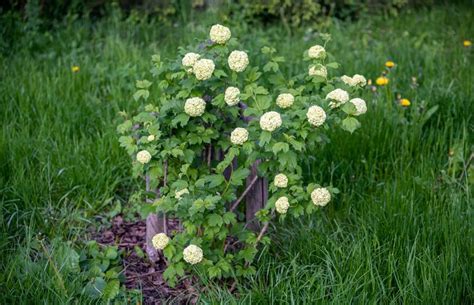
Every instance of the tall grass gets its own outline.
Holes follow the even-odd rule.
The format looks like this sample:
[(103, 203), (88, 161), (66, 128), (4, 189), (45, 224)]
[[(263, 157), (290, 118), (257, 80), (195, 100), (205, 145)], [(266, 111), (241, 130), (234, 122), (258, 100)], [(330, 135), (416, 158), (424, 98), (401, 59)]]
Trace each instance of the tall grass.
[[(328, 48), (339, 59), (345, 74), (361, 73), (372, 79), (379, 75), (385, 60), (392, 59), (398, 64), (391, 76), (396, 84), (395, 90), (412, 101), (412, 108), (390, 110), (382, 90), (366, 94), (370, 112), (362, 119), (363, 128), (352, 135), (335, 130), (330, 145), (315, 153), (313, 163), (307, 165), (306, 178), (319, 182), (329, 182), (341, 189), (341, 194), (325, 209), (313, 217), (281, 224), (272, 233), (276, 241), (258, 258), (256, 275), (239, 286), (239, 296), (232, 295), (211, 283), (202, 297), (203, 303), (334, 303), (473, 304), (473, 273), (472, 186), (461, 172), (448, 174), (449, 148), (460, 147), (467, 156), (472, 148), (474, 102), (472, 69), (473, 49), (462, 48), (462, 39), (474, 39), (474, 12), (466, 7), (451, 6), (425, 11), (409, 12), (395, 19), (369, 17), (354, 23), (335, 22), (329, 30), (333, 38)], [(163, 57), (173, 54), (176, 48), (205, 35), (207, 26), (215, 22), (214, 16), (206, 16), (185, 26), (168, 28), (133, 16), (125, 19), (117, 13), (100, 21), (77, 20), (71, 15), (49, 33), (13, 31), (20, 34), (0, 56), (0, 114), (2, 121), (0, 139), (0, 252), (0, 299), (4, 304), (90, 302), (82, 296), (80, 280), (54, 260), (60, 241), (82, 239), (85, 230), (118, 199), (125, 205), (137, 182), (130, 179), (128, 158), (118, 145), (115, 130), (117, 112), (134, 110), (135, 104), (131, 97), (135, 80), (146, 77), (151, 54), (161, 53)], [(288, 38), (284, 29), (277, 26), (265, 28), (233, 27), (233, 32), (249, 50), (258, 50), (263, 44), (273, 45), (290, 63), (287, 73), (291, 74), (305, 49), (318, 39), (301, 30)], [(415, 112), (423, 100), (430, 107), (439, 104), (439, 110), (425, 122), (418, 121)], [(409, 89), (411, 76), (416, 76), (420, 85), (417, 89)], [(81, 67), (78, 73), (71, 73), (72, 64)], [(47, 246), (42, 249), (37, 242), (43, 239)]]

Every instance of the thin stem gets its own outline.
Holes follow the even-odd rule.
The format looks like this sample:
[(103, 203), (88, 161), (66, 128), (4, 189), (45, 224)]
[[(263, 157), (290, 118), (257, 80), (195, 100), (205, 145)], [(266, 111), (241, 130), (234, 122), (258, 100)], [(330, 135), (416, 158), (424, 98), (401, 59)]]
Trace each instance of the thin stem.
[(258, 178), (258, 176), (255, 176), (247, 187), (242, 194), (236, 201), (232, 206), (230, 209), (231, 213), (232, 212), (236, 209), (239, 204), (243, 199), (245, 196), (250, 190), (256, 182)]
[[(168, 164), (167, 159), (166, 161), (165, 159), (164, 166), (164, 180), (163, 182), (165, 188), (167, 184)], [(166, 213), (163, 213), (163, 230), (166, 235), (168, 235), (168, 225)]]

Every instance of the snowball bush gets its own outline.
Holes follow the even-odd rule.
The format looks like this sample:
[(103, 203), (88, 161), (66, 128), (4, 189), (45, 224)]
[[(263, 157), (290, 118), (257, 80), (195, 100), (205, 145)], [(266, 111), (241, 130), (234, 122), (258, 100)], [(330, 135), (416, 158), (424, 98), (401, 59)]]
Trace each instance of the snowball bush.
[[(280, 69), (286, 60), (270, 47), (263, 47), (259, 56), (251, 51), (252, 61), (235, 38), (231, 38), (231, 30), (216, 24), (210, 31), (210, 39), (195, 46), (181, 49), (174, 60), (164, 61), (157, 55), (152, 57), (152, 80), (137, 80), (134, 97), (141, 105), (135, 115), (124, 114), (124, 121), (118, 128), (121, 144), (132, 157), (134, 177), (147, 177), (147, 189), (156, 191), (157, 196), (149, 198), (151, 192), (144, 192), (148, 197), (143, 206), (142, 214), (157, 213), (180, 221), (179, 229), (157, 234), (152, 241), (155, 249), (162, 249), (167, 262), (167, 268), (163, 276), (172, 285), (187, 272), (197, 272), (215, 278), (249, 276), (256, 272), (252, 264), (261, 243), (268, 244), (271, 239), (264, 234), (269, 222), (314, 212), (329, 203), (337, 189), (330, 186), (321, 186), (304, 178), (304, 166), (321, 146), (329, 142), (327, 131), (339, 128), (352, 132), (360, 126), (358, 119), (367, 109), (365, 102), (359, 97), (366, 78), (355, 75), (351, 78), (334, 76), (328, 77), (328, 69), (336, 70), (338, 65), (325, 46), (313, 45), (300, 60), (308, 62), (305, 68), (292, 75), (284, 75)], [(251, 176), (252, 165), (259, 176), (270, 182), (268, 186), (268, 199), (255, 216), (262, 226), (260, 231), (254, 232), (244, 223), (246, 190), (257, 180)]]

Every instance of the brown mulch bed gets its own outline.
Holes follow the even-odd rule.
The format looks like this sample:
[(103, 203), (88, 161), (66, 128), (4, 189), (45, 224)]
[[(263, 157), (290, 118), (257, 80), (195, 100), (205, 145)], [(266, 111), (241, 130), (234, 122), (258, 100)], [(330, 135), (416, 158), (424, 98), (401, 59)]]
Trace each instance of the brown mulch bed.
[[(142, 291), (144, 304), (162, 304), (171, 300), (173, 303), (190, 304), (195, 304), (198, 299), (198, 295), (197, 290), (193, 287), (194, 281), (190, 278), (186, 278), (172, 288), (167, 285), (163, 279), (162, 274), (165, 269), (165, 260), (161, 253), (158, 261), (154, 263), (150, 261), (146, 257), (140, 257), (133, 248), (138, 245), (145, 254), (145, 240), (146, 226), (144, 221), (124, 221), (120, 215), (113, 218), (111, 227), (94, 234), (94, 239), (101, 244), (112, 245), (117, 245), (123, 252), (122, 260), (124, 272), (126, 278), (125, 285), (128, 289), (139, 289)], [(177, 230), (177, 222), (171, 220), (168, 226), (170, 230)]]

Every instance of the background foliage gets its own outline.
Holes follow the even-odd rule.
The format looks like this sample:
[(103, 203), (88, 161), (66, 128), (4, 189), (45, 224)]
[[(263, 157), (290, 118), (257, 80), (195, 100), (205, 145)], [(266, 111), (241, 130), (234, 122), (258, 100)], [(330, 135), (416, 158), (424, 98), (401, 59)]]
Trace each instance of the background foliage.
[[(351, 135), (337, 131), (331, 136), (332, 144), (314, 155), (314, 162), (307, 164), (305, 174), (311, 179), (329, 181), (340, 188), (342, 195), (320, 216), (285, 222), (285, 229), (276, 235), (277, 242), (257, 258), (257, 275), (241, 289), (239, 302), (255, 302), (388, 303), (473, 304), (472, 181), (466, 165), (472, 152), (473, 103), (472, 48), (462, 47), (462, 40), (474, 38), (474, 18), (471, 6), (451, 5), (417, 10), (409, 8), (391, 19), (380, 15), (366, 16), (350, 23), (331, 18), (332, 49), (342, 66), (340, 71), (349, 75), (359, 72), (372, 79), (379, 76), (387, 59), (395, 60), (397, 66), (390, 74), (391, 84), (367, 95), (369, 111), (362, 121), (364, 132)], [(119, 204), (132, 211), (135, 203), (128, 197), (138, 182), (130, 178), (129, 160), (116, 141), (117, 112), (136, 108), (132, 96), (135, 80), (145, 76), (151, 54), (159, 53), (164, 57), (175, 52), (177, 46), (191, 43), (198, 34), (204, 37), (210, 24), (226, 19), (248, 49), (255, 50), (273, 40), (277, 50), (290, 60), (289, 71), (298, 65), (291, 55), (301, 54), (318, 34), (316, 25), (297, 27), (289, 37), (287, 29), (278, 23), (267, 25), (238, 23), (218, 13), (195, 13), (195, 19), (175, 27), (137, 13), (126, 14), (112, 8), (100, 19), (69, 14), (52, 24), (35, 11), (25, 19), (25, 12), (5, 11), (1, 14), (0, 101), (1, 130), (0, 137), (0, 252), (0, 301), (7, 304), (36, 300), (52, 303), (65, 303), (74, 299), (81, 303), (93, 302), (85, 292), (83, 278), (75, 275), (76, 245), (86, 238), (86, 229), (101, 220), (106, 225), (108, 213)], [(203, 301), (238, 301), (210, 281)], [(398, 92), (412, 101), (412, 107), (400, 108), (394, 101)], [(439, 110), (427, 117), (422, 114), (436, 104)], [(72, 65), (80, 66), (80, 72), (71, 73)], [(418, 86), (412, 86), (412, 77), (416, 77)], [(89, 270), (84, 263), (79, 270)]]

